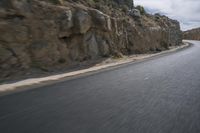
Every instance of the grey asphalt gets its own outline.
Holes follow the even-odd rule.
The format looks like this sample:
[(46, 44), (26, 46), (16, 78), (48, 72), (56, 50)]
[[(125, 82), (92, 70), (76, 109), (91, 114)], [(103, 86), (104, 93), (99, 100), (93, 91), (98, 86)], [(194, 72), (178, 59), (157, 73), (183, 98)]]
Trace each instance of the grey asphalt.
[(160, 56), (141, 62), (124, 65), (120, 67), (90, 75), (84, 76), (59, 83), (21, 92), (15, 93), (0, 97), (0, 133), (200, 133), (200, 42), (192, 41), (194, 45), (184, 50), (173, 53)]

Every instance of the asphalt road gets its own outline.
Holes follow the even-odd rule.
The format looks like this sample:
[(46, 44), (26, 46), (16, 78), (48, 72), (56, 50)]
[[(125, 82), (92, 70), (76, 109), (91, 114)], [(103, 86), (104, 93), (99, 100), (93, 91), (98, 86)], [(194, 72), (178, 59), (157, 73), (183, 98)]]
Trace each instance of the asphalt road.
[(192, 42), (196, 45), (181, 51), (158, 57), (153, 58), (149, 60), (138, 63), (129, 64), (121, 67), (91, 75), (69, 80), (56, 84), (12, 94), (6, 96), (0, 97), (0, 133), (200, 133), (200, 42)]

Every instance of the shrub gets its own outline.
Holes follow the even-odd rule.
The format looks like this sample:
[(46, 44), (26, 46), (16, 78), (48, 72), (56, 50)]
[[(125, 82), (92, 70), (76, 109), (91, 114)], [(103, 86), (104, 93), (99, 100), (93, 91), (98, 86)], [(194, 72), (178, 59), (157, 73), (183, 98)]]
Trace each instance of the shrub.
[(126, 5), (122, 5), (124, 6), (121, 6), (123, 12), (127, 13), (129, 9)]
[(136, 5), (136, 9), (138, 9), (142, 15), (146, 14), (146, 12), (143, 6), (138, 5), (137, 7)]

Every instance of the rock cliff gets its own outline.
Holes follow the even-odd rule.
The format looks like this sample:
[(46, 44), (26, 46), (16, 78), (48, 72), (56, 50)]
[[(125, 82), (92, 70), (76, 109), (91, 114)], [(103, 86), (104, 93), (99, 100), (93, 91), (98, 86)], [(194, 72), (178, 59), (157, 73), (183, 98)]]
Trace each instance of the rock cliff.
[(195, 28), (197, 29), (194, 29), (183, 32), (183, 38), (189, 40), (200, 40), (200, 28)]
[(135, 18), (128, 16), (126, 11), (121, 8), (117, 9), (108, 6), (100, 7), (97, 5), (80, 2), (75, 2), (75, 0), (62, 1), (46, 0), (0, 0), (0, 58), (0, 77), (3, 78), (8, 77), (20, 71), (29, 71), (33, 69), (49, 70), (55, 67), (62, 68), (66, 67), (88, 60), (95, 60), (99, 58), (113, 56), (120, 57), (123, 55), (136, 54), (152, 52), (168, 49), (169, 46), (176, 45), (180, 45), (182, 41), (180, 27), (178, 21), (172, 20), (165, 16), (156, 15), (156, 16), (146, 14), (141, 16), (141, 18)]

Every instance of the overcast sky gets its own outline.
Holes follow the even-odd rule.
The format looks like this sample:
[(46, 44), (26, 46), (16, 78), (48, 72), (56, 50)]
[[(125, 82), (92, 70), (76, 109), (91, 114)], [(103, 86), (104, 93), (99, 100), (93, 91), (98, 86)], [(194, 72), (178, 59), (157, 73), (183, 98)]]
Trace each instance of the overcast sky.
[(194, 28), (200, 27), (200, 0), (135, 0), (135, 5), (143, 5), (147, 11), (148, 12), (154, 14), (154, 13), (158, 13), (166, 15), (171, 18), (178, 20), (180, 22), (182, 31), (183, 30), (186, 30)]

